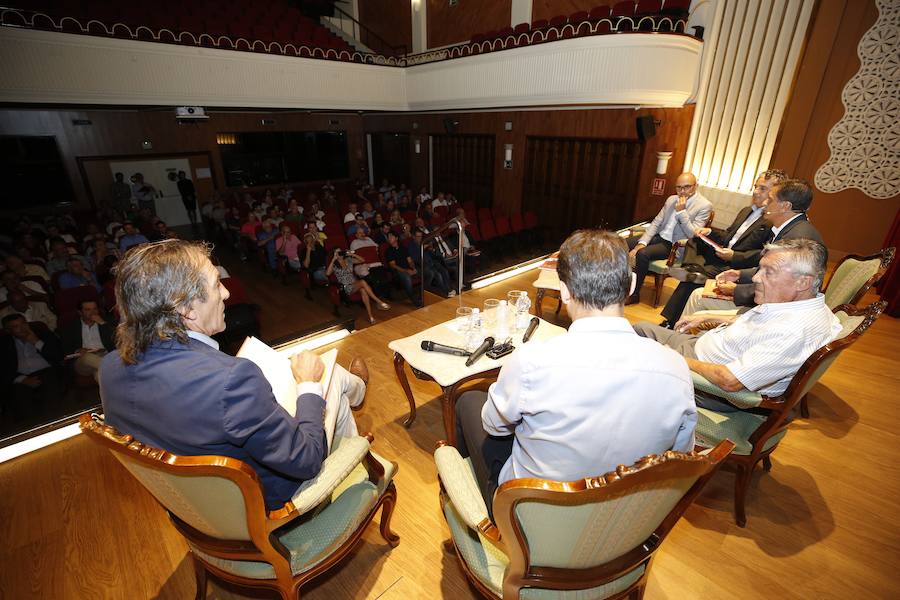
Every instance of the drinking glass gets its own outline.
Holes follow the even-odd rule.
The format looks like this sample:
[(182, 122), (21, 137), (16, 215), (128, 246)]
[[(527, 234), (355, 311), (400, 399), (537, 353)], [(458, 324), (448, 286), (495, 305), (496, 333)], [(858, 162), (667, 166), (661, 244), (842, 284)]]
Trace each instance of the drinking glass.
[(491, 298), (484, 301), (483, 310), (483, 320), (484, 328), (489, 331), (493, 331), (496, 325), (497, 312), (497, 308), (501, 300)]
[(472, 307), (467, 307), (463, 306), (456, 309), (456, 314), (455, 325), (458, 332), (464, 336), (469, 330), (471, 326), (471, 319), (473, 311)]

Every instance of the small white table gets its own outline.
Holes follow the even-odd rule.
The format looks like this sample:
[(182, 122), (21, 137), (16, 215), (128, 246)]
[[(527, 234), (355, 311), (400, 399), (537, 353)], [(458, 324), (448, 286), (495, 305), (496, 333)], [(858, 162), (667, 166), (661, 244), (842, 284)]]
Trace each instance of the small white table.
[[(470, 367), (465, 367), (466, 357), (421, 350), (421, 341), (427, 340), (450, 346), (465, 347), (463, 336), (452, 327), (453, 320), (432, 327), (408, 337), (391, 341), (388, 346), (394, 353), (394, 368), (409, 403), (410, 412), (403, 425), (410, 428), (416, 417), (416, 406), (404, 366), (408, 363), (416, 378), (425, 381), (434, 381), (443, 389), (441, 398), (443, 420), (448, 441), (455, 443), (455, 405), (461, 385), (475, 380), (496, 378), (502, 365), (511, 354), (495, 360), (484, 355)], [(565, 333), (566, 329), (542, 320), (530, 341), (547, 339)], [(518, 331), (512, 338), (512, 342), (518, 349), (522, 344), (523, 331)], [(492, 331), (486, 331), (485, 335), (493, 335)]]

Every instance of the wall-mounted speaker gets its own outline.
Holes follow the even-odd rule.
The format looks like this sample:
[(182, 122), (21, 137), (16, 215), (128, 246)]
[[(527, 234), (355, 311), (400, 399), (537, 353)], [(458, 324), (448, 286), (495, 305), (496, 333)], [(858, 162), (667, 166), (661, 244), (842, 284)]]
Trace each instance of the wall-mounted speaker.
[(455, 134), (457, 131), (459, 123), (458, 121), (451, 118), (447, 118), (443, 120), (446, 133), (449, 134)]
[(636, 118), (636, 128), (638, 139), (643, 142), (644, 142), (652, 138), (656, 135), (656, 122), (652, 116), (642, 116)]

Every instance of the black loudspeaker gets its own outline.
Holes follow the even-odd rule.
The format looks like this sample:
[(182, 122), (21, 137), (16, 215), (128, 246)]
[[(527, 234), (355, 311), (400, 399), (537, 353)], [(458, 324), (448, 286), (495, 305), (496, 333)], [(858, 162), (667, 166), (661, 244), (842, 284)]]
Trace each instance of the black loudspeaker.
[(637, 135), (640, 141), (647, 141), (656, 135), (656, 126), (654, 118), (651, 116), (642, 116), (636, 118), (636, 127)]
[(446, 133), (449, 134), (456, 134), (459, 122), (451, 118), (447, 118), (443, 120)]

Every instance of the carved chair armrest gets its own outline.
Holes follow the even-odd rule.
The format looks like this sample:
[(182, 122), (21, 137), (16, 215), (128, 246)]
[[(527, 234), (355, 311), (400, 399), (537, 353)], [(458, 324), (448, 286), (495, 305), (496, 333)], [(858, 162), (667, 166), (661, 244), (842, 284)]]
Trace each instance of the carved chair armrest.
[(366, 437), (341, 438), (338, 446), (323, 462), (319, 473), (312, 479), (305, 481), (297, 490), (291, 500), (298, 514), (302, 514), (316, 507), (329, 497), (335, 489), (367, 455), (370, 444)]
[(715, 398), (724, 400), (738, 408), (744, 409), (760, 407), (764, 400), (763, 395), (745, 389), (737, 392), (729, 392), (717, 386), (698, 373), (691, 372), (695, 393), (701, 393)]
[(671, 248), (666, 264), (667, 266), (671, 267), (676, 261), (679, 249), (684, 247), (687, 243), (688, 239), (681, 239), (674, 242)]
[(498, 533), (490, 534), (490, 530), (497, 531), (489, 519), (487, 509), (480, 491), (470, 468), (454, 446), (442, 445), (435, 450), (434, 455), (439, 478), (446, 493), (457, 512), (468, 527), (483, 534), (492, 539), (500, 537)]

